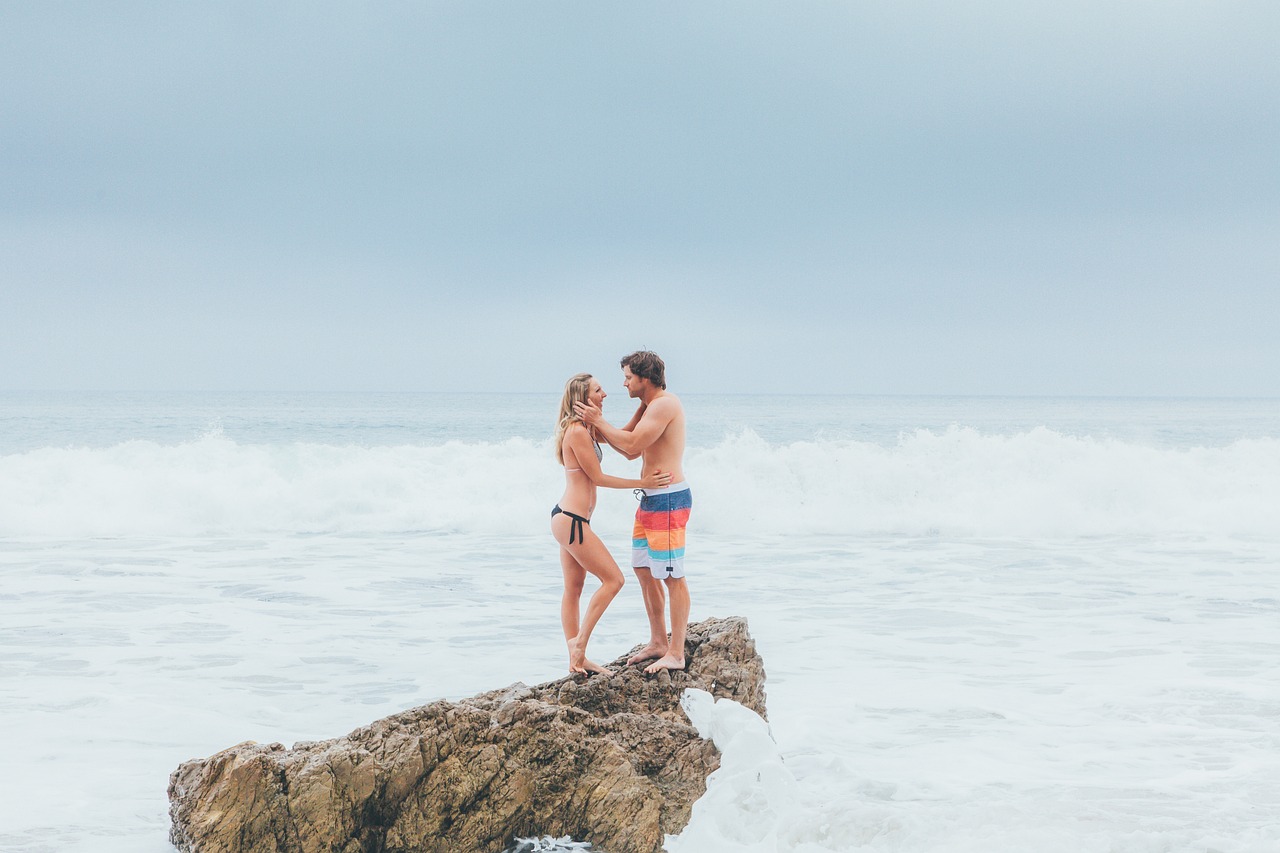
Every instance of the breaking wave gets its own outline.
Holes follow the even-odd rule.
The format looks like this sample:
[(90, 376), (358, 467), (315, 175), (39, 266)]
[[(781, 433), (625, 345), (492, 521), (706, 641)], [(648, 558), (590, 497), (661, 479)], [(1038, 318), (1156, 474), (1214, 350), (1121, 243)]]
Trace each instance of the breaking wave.
[[(892, 446), (846, 439), (770, 444), (748, 430), (688, 453), (686, 474), (694, 490), (694, 524), (705, 533), (743, 537), (775, 534), (1037, 536), (1188, 533), (1267, 536), (1280, 533), (1280, 439), (1245, 439), (1223, 447), (1179, 449), (1065, 435), (1043, 428), (1001, 436), (955, 427), (905, 434)], [(479, 535), (528, 534), (545, 530), (547, 513), (560, 494), (562, 477), (547, 443), (525, 440), (384, 447), (314, 444), (241, 444), (215, 433), (178, 445), (133, 441), (102, 448), (47, 448), (0, 456), (0, 535), (11, 537), (91, 537), (250, 534), (257, 532), (342, 533), (461, 532)], [(602, 524), (625, 527), (634, 506), (630, 493), (602, 491), (597, 516)], [(610, 455), (606, 471), (636, 477), (636, 465)]]

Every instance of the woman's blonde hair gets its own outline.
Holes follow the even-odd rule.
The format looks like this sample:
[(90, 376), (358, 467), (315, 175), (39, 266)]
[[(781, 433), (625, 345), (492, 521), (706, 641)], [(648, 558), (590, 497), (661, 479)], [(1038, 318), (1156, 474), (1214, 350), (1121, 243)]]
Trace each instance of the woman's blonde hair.
[(555, 451), (557, 460), (560, 464), (564, 464), (562, 445), (565, 433), (572, 422), (581, 422), (581, 417), (574, 411), (574, 404), (580, 402), (586, 405), (589, 395), (592, 375), (588, 373), (580, 373), (571, 377), (566, 383), (563, 397), (560, 406), (555, 437)]

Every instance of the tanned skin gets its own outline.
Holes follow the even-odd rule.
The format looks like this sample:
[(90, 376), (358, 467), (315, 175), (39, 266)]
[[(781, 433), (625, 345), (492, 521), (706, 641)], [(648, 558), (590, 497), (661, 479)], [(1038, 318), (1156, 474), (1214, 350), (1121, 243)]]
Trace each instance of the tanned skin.
[[(552, 517), (551, 528), (559, 547), (564, 583), (561, 607), (561, 620), (568, 652), (570, 672), (576, 674), (604, 673), (608, 671), (586, 657), (587, 645), (594, 628), (607, 607), (624, 584), (624, 576), (602, 541), (589, 525), (583, 526), (581, 541), (570, 544), (572, 522), (568, 515), (560, 514)], [(660, 488), (670, 484), (670, 475), (654, 469), (637, 481), (604, 474), (595, 455), (590, 428), (578, 422), (569, 426), (562, 439), (562, 453), (566, 474), (566, 487), (559, 503), (562, 509), (589, 519), (595, 507), (597, 487), (618, 488)], [(585, 615), (580, 618), (580, 601), (587, 572), (597, 577), (601, 585), (590, 598)], [(600, 411), (606, 394), (598, 381), (592, 378), (588, 398), (596, 412)]]
[[(633, 375), (629, 367), (623, 367), (624, 385), (631, 398), (639, 400), (640, 405), (630, 421), (620, 429), (605, 421), (599, 406), (578, 404), (574, 407), (585, 424), (609, 444), (629, 459), (642, 458), (642, 477), (651, 473), (668, 472), (672, 483), (684, 482), (683, 460), (686, 438), (685, 414), (679, 398), (646, 378)], [(651, 633), (648, 644), (629, 659), (628, 664), (654, 660), (644, 671), (652, 673), (662, 670), (679, 670), (685, 667), (684, 650), (690, 606), (690, 596), (685, 578), (656, 579), (647, 568), (633, 568), (641, 588)], [(670, 598), (671, 632), (668, 638), (666, 623), (666, 605)]]

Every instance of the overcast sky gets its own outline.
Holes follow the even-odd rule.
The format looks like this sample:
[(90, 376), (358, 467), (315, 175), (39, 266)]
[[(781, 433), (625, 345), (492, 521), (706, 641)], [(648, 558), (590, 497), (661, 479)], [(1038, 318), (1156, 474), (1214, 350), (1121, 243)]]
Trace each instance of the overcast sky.
[(1280, 2), (1255, 2), (571, 2), (442, 3), (166, 2), (0, 3), (0, 389), (554, 391), (579, 369), (613, 376), (619, 355), (646, 346), (665, 356), (673, 391), (953, 394), (1280, 395)]

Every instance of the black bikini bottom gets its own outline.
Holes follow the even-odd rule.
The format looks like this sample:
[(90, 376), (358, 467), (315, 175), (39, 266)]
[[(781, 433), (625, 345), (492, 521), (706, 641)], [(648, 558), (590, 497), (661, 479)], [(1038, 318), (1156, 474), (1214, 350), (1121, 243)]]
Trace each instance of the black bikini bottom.
[(550, 513), (552, 517), (558, 514), (564, 514), (571, 519), (571, 523), (569, 545), (575, 544), (575, 534), (579, 543), (585, 543), (585, 537), (583, 527), (584, 524), (589, 524), (589, 519), (585, 518), (574, 513), (563, 510), (557, 504)]

